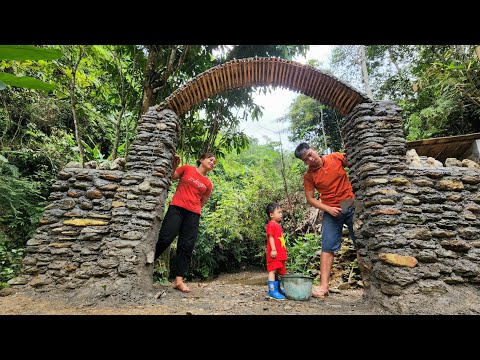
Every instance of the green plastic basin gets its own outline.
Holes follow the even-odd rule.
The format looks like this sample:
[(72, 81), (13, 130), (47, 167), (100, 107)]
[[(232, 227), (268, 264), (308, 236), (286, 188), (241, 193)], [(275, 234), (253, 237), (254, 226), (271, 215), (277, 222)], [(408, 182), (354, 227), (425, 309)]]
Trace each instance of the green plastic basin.
[(307, 300), (311, 297), (313, 282), (313, 278), (311, 277), (300, 274), (286, 274), (280, 277), (283, 284), (284, 291), (287, 298), (293, 300)]

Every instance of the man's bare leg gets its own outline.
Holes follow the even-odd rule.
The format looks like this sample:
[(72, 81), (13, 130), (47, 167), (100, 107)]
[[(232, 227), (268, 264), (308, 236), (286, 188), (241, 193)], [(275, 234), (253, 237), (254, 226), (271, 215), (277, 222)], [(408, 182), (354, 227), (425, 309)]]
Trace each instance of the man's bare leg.
[(321, 276), (320, 287), (320, 291), (327, 293), (329, 288), (329, 283), (331, 268), (333, 263), (334, 255), (333, 253), (329, 252), (323, 252), (322, 250), (320, 260), (320, 270)]

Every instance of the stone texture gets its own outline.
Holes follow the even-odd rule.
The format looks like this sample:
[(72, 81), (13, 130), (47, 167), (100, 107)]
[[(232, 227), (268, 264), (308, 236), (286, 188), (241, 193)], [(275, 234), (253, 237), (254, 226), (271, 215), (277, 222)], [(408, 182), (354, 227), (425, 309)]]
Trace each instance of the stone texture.
[[(455, 167), (429, 167), (437, 164), (419, 161), (415, 166), (408, 166), (400, 110), (394, 103), (383, 101), (358, 105), (347, 118), (342, 129), (342, 136), (345, 141), (350, 167), (349, 174), (357, 201), (364, 206), (356, 208), (356, 217), (361, 225), (357, 231), (359, 248), (362, 259), (361, 271), (364, 282), (369, 285), (365, 290), (365, 298), (380, 305), (394, 313), (437, 314), (453, 312), (470, 313), (463, 305), (468, 297), (470, 303), (480, 300), (480, 291), (478, 287), (480, 252), (480, 222), (478, 218), (480, 201), (480, 176), (477, 169), (466, 167), (454, 159), (449, 159), (448, 164)], [(375, 150), (368, 146), (373, 142), (383, 145)], [(405, 259), (409, 259), (412, 267), (400, 266), (407, 263)], [(451, 289), (452, 286), (463, 286), (462, 290)]]
[[(463, 304), (479, 304), (480, 300), (478, 285), (480, 281), (480, 221), (476, 218), (480, 213), (480, 176), (477, 166), (464, 162), (462, 167), (431, 168), (424, 166), (409, 167), (406, 163), (406, 147), (400, 108), (389, 100), (358, 104), (347, 117), (341, 130), (351, 167), (349, 173), (357, 201), (356, 216), (360, 225), (356, 232), (361, 256), (360, 266), (365, 286), (365, 299), (379, 305), (393, 313), (431, 314), (459, 312), (469, 313)], [(178, 140), (179, 119), (171, 109), (158, 111), (152, 106), (138, 123), (137, 133), (126, 162), (117, 162), (119, 170), (83, 169), (75, 164), (69, 164), (60, 172), (48, 198), (49, 203), (34, 235), (27, 243), (23, 269), (15, 286), (28, 286), (39, 292), (66, 291), (72, 301), (94, 303), (107, 296), (124, 298), (144, 293), (152, 288), (152, 255), (170, 183), (172, 159)]]
[[(87, 168), (81, 168), (80, 164), (69, 164), (59, 172), (57, 181), (53, 186), (45, 212), (35, 233), (27, 243), (21, 276), (12, 281), (12, 286), (27, 286), (39, 292), (66, 291), (73, 302), (94, 302), (108, 289), (109, 296), (131, 296), (151, 289), (153, 266), (146, 261), (147, 254), (152, 253), (157, 238), (170, 181), (172, 159), (177, 141), (178, 119), (174, 112), (167, 110), (157, 112), (153, 106), (143, 117), (138, 126), (138, 135), (131, 146), (129, 162), (117, 159), (115, 167), (121, 170), (105, 170), (93, 163)], [(157, 179), (153, 173), (163, 173), (166, 179)]]

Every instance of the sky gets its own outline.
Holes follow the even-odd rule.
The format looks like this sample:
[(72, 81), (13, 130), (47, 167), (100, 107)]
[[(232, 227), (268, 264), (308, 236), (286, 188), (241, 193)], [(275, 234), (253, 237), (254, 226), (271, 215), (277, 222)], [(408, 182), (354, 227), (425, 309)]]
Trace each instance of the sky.
[[(280, 123), (275, 121), (288, 113), (288, 108), (291, 103), (299, 94), (295, 92), (287, 89), (273, 89), (271, 93), (264, 94), (257, 91), (253, 96), (255, 102), (264, 108), (262, 117), (257, 121), (245, 121), (241, 122), (240, 127), (248, 136), (257, 138), (260, 144), (265, 144), (268, 139), (275, 141), (281, 140), (285, 149), (292, 150), (297, 146), (288, 141), (289, 130), (288, 132), (289, 122), (284, 122)], [(296, 57), (292, 60), (305, 64), (311, 59), (315, 59), (322, 63), (322, 68), (329, 68), (328, 59), (331, 53), (332, 45), (310, 45), (310, 49), (307, 53), (306, 57)]]

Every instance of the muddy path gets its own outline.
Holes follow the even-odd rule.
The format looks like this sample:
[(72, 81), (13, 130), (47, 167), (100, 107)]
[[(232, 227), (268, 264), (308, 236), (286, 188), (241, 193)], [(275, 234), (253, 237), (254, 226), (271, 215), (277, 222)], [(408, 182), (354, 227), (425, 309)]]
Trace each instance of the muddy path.
[[(279, 301), (271, 300), (266, 297), (267, 289), (265, 272), (257, 270), (249, 270), (230, 274), (224, 274), (210, 281), (187, 282), (192, 292), (184, 293), (172, 288), (170, 284), (166, 285), (154, 284), (154, 292), (142, 304), (90, 305), (70, 305), (62, 298), (45, 296), (39, 297), (31, 294), (2, 292), (4, 296), (0, 296), (0, 315), (176, 315), (366, 315), (383, 314), (362, 300), (363, 289), (336, 290), (333, 286), (331, 295), (323, 299), (311, 298), (306, 301), (297, 301), (289, 300)], [(159, 292), (165, 293), (156, 300), (155, 294)]]

